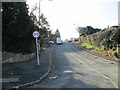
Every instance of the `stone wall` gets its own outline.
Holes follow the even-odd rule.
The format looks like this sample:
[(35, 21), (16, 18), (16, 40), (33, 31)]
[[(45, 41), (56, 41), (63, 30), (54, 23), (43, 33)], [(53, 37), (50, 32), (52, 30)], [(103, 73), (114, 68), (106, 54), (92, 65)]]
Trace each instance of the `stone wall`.
[(6, 51), (2, 52), (2, 61), (3, 65), (5, 63), (12, 63), (17, 62), (24, 61), (34, 58), (36, 56), (36, 52), (29, 54), (24, 55), (21, 53), (19, 54), (17, 53), (5, 52)]

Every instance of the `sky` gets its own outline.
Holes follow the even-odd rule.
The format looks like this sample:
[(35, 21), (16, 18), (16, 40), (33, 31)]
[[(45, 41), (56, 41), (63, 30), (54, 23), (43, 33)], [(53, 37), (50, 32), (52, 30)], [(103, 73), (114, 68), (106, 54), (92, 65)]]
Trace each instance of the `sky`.
[[(94, 28), (98, 28), (103, 29), (109, 27), (107, 26), (111, 26), (118, 25), (118, 4), (119, 0), (40, 0), (40, 12), (43, 13), (50, 25), (51, 30), (54, 32), (55, 32), (57, 28), (60, 32), (61, 37), (63, 40), (66, 39), (70, 39), (71, 37), (75, 38), (79, 37), (79, 35), (76, 29), (76, 27), (81, 26), (81, 27), (92, 26)], [(39, 0), (27, 0), (27, 4), (28, 4), (30, 8), (29, 10), (37, 4), (39, 7)], [(37, 10), (36, 13), (37, 16), (39, 10)]]

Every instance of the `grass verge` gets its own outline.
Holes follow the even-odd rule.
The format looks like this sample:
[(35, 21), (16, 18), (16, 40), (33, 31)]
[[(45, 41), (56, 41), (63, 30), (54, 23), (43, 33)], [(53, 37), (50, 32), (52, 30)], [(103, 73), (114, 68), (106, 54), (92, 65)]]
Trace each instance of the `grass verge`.
[(94, 49), (94, 46), (87, 44), (83, 43), (79, 45), (85, 47), (88, 49)]
[(113, 51), (114, 50), (110, 50), (104, 51), (106, 50), (100, 50), (100, 48), (95, 48), (94, 46), (84, 43), (79, 43), (80, 46), (84, 47), (89, 50), (93, 50), (91, 51), (98, 53), (96, 54), (101, 54), (103, 56), (111, 58), (116, 58), (117, 57), (116, 52), (117, 54), (117, 50)]

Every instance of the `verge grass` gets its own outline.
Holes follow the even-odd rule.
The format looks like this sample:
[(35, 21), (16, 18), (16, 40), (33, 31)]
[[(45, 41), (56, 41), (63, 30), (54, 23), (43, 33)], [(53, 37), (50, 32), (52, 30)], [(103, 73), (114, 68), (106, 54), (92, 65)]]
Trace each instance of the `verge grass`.
[(86, 47), (88, 49), (94, 49), (94, 46), (87, 44), (83, 43), (79, 45)]

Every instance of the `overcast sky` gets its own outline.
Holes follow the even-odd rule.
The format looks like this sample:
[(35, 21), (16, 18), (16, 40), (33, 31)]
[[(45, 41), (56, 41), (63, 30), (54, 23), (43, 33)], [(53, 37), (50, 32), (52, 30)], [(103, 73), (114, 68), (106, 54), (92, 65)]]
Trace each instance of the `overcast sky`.
[[(108, 26), (118, 25), (118, 1), (120, 0), (49, 0), (41, 0), (41, 6), (40, 4), (41, 12), (42, 13), (43, 13), (47, 19), (53, 32), (56, 31), (57, 28), (60, 32), (62, 39), (68, 39), (72, 37), (78, 37), (78, 32), (77, 34), (76, 27), (79, 26), (85, 27), (88, 26), (92, 26), (94, 28), (100, 28), (102, 29), (107, 27)], [(37, 3), (38, 6), (39, 4), (39, 0), (27, 0), (27, 2), (31, 8)]]

